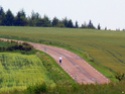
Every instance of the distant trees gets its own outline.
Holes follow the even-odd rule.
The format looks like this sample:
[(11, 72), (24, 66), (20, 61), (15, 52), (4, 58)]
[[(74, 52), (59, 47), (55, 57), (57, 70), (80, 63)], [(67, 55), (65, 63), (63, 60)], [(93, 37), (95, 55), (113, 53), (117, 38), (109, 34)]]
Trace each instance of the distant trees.
[(96, 29), (95, 28), (91, 20), (90, 20), (87, 27), (92, 29)]
[(31, 17), (29, 17), (28, 22), (29, 22), (29, 26), (40, 26), (41, 24), (41, 17), (39, 13), (36, 13), (33, 11), (32, 10)]
[(71, 19), (67, 21), (67, 25), (64, 27), (73, 28), (74, 26), (72, 20)]
[(15, 18), (15, 25), (18, 26), (26, 26), (27, 24), (27, 20), (26, 15), (24, 11), (25, 10), (22, 10), (18, 12)]
[(75, 28), (76, 28), (80, 27), (78, 26), (78, 22), (76, 20), (75, 24)]
[(66, 18), (62, 19), (64, 20), (59, 20), (58, 18), (54, 17), (52, 21), (52, 26), (57, 27), (64, 27), (71, 28), (75, 28), (75, 25), (74, 27), (73, 23), (71, 19), (69, 20)]
[(84, 24), (82, 24), (81, 28), (85, 28), (96, 29), (91, 20), (90, 19), (88, 25), (85, 21)]
[(98, 24), (97, 29), (100, 30), (101, 28), (100, 24)]
[(8, 10), (5, 15), (4, 19), (3, 20), (3, 25), (8, 26), (13, 26), (14, 24), (14, 16), (10, 10)]
[(51, 25), (51, 21), (48, 16), (44, 15), (44, 16), (41, 20), (41, 24), (42, 22), (41, 26), (46, 27), (50, 27)]
[[(74, 22), (70, 19), (65, 18), (61, 20), (56, 17), (54, 17), (51, 21), (48, 16), (44, 15), (42, 18), (39, 13), (34, 13), (36, 12), (32, 11), (31, 16), (27, 17), (26, 18), (26, 14), (24, 10), (22, 10), (18, 11), (16, 15), (14, 16), (12, 12), (10, 12), (12, 11), (8, 9), (7, 12), (4, 12), (4, 10), (1, 6), (0, 9), (0, 26), (32, 26), (47, 27), (57, 27), (72, 28), (79, 28), (80, 26), (79, 27), (77, 20), (74, 25), (73, 23)], [(82, 28), (88, 28), (95, 29), (95, 27), (92, 22), (91, 19), (88, 24), (85, 23), (81, 25), (81, 29)], [(96, 28), (101, 29), (99, 26)]]
[(2, 7), (0, 7), (0, 25), (4, 25), (4, 22), (3, 22), (5, 18), (5, 13)]
[(52, 25), (53, 27), (57, 27), (59, 24), (59, 19), (55, 17), (54, 17), (52, 21)]
[(85, 21), (84, 24), (81, 25), (81, 28), (87, 28), (87, 25)]

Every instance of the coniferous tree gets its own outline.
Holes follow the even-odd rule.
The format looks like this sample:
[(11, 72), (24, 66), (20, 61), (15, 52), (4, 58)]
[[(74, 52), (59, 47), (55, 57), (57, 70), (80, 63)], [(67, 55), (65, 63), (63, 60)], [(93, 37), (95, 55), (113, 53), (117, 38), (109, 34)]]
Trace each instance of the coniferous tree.
[(95, 29), (95, 28), (91, 20), (90, 20), (87, 27), (91, 29)]
[(16, 17), (15, 24), (17, 26), (26, 26), (27, 24), (27, 20), (26, 15), (24, 11), (25, 10), (22, 10), (18, 12)]
[(4, 22), (5, 17), (5, 13), (2, 7), (0, 7), (0, 25), (4, 25), (3, 20)]
[(43, 27), (50, 27), (51, 26), (51, 22), (49, 18), (47, 18), (49, 17), (45, 15), (42, 19), (41, 22)]
[(84, 24), (81, 25), (81, 28), (87, 28), (87, 25), (85, 21)]
[(107, 30), (107, 27), (105, 27), (105, 30)]
[(34, 25), (41, 27), (39, 26), (44, 26), (44, 21), (41, 17), (35, 20), (36, 22), (36, 24)]
[(97, 29), (100, 30), (101, 28), (100, 24), (98, 24)]
[(75, 24), (75, 28), (76, 28), (80, 27), (78, 26), (78, 22), (76, 20)]
[(14, 24), (14, 16), (10, 10), (8, 10), (5, 15), (5, 17), (3, 23), (4, 25), (9, 26), (13, 26)]
[(60, 20), (58, 24), (58, 27), (65, 27), (64, 23), (62, 23), (64, 22)]
[(68, 21), (67, 27), (69, 28), (73, 28), (73, 26), (74, 28), (73, 23), (71, 19)]
[(52, 25), (53, 27), (57, 27), (59, 24), (59, 18), (58, 20), (55, 16), (52, 21)]
[[(79, 26), (78, 27), (78, 23), (76, 20), (75, 25), (73, 23), (71, 19), (64, 18), (63, 20), (59, 20), (59, 19), (55, 17), (55, 18), (52, 19), (54, 20), (50, 20), (48, 16), (44, 16), (42, 19), (41, 16), (40, 17), (39, 13), (32, 12), (31, 16), (30, 17), (26, 17), (26, 15), (24, 11), (24, 10), (19, 11), (15, 17), (9, 9), (6, 13), (5, 13), (2, 7), (0, 7), (0, 25), (4, 25), (11, 26), (15, 25), (16, 26), (28, 26), (26, 25), (32, 26), (36, 26), (49, 27), (53, 26), (54, 27), (59, 27), (78, 28)], [(91, 23), (91, 19), (87, 25), (86, 24), (82, 24), (81, 28), (90, 28), (95, 29), (95, 28), (92, 22)], [(97, 28), (97, 29), (101, 29), (100, 23)]]
[(64, 25), (64, 27), (68, 27), (68, 22), (67, 18), (64, 18), (62, 21), (62, 22)]
[(32, 11), (31, 16), (31, 18), (29, 18), (29, 25), (32, 26), (41, 26), (40, 22), (41, 18), (40, 14), (38, 13), (34, 13), (36, 12)]

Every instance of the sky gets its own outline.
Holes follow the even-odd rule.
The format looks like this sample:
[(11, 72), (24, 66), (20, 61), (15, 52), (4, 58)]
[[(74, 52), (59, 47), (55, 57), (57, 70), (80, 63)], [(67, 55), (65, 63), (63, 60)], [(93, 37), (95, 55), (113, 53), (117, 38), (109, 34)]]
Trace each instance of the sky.
[(125, 29), (125, 0), (0, 0), (0, 6), (2, 6), (5, 12), (6, 11), (9, 9), (11, 10), (14, 15), (16, 15), (18, 11), (22, 10), (22, 8), (25, 12), (27, 16), (30, 16), (32, 11), (37, 12), (43, 17), (45, 15), (46, 15), (51, 19), (53, 19), (55, 17), (59, 18), (61, 20), (66, 17), (69, 19), (72, 19), (73, 22), (78, 21), (79, 25), (80, 25), (86, 22), (87, 23), (88, 23), (90, 19), (94, 25), (95, 26), (97, 27), (98, 24), (100, 24), (102, 28), (108, 27), (106, 28), (115, 30), (116, 28), (119, 29)]

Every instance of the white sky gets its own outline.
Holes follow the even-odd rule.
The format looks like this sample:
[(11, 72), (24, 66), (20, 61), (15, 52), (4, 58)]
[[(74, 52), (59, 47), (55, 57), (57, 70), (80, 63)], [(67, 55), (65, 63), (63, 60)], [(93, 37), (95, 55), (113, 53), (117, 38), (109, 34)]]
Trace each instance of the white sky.
[(0, 7), (1, 5), (4, 9), (4, 11), (7, 11), (9, 8), (16, 16), (16, 13), (22, 9), (25, 11), (27, 16), (30, 16), (32, 11), (38, 12), (41, 16), (47, 15), (51, 19), (54, 17), (56, 17), (60, 19), (67, 17), (68, 19), (72, 19), (74, 21), (72, 22), (79, 21), (77, 22), (81, 25), (85, 20), (87, 24), (89, 20), (93, 20), (92, 21), (95, 26), (97, 26), (99, 22), (103, 29), (104, 28), (107, 26), (107, 28), (112, 29), (120, 28), (121, 29), (125, 28), (125, 0), (0, 0)]

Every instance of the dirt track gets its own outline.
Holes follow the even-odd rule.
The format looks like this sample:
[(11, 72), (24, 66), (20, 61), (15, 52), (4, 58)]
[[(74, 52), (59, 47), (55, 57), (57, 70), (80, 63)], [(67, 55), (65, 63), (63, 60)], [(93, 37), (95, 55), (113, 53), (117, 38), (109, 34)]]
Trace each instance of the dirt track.
[[(96, 83), (101, 84), (108, 83), (111, 81), (105, 77), (105, 76), (100, 73), (90, 65), (84, 60), (75, 54), (71, 52), (64, 49), (51, 46), (49, 46), (41, 44), (28, 42), (29, 43), (35, 48), (35, 49), (40, 50), (45, 52), (55, 59), (58, 64), (77, 82), (81, 84), (83, 83), (84, 84), (94, 84)], [(59, 60), (59, 59), (60, 55), (63, 59), (62, 58), (62, 62), (60, 65)], [(1, 38), (3, 40), (7, 40), (2, 38)], [(20, 42), (22, 42), (21, 40)]]

